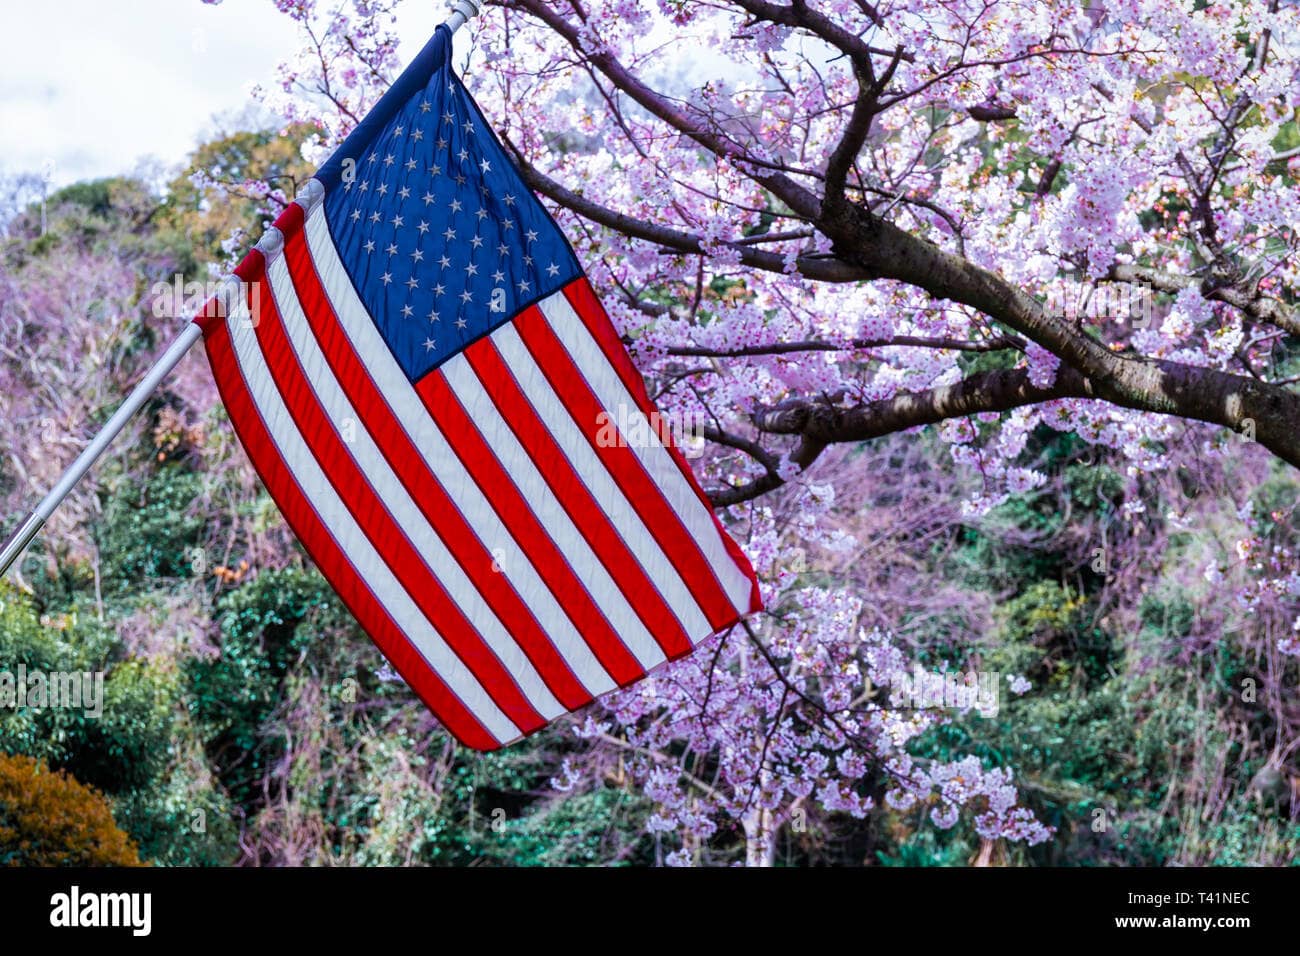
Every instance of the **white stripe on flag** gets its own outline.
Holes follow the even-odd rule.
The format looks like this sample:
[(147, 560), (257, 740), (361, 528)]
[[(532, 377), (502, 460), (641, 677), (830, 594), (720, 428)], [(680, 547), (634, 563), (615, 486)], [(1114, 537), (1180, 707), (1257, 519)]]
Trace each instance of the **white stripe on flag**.
[(267, 368), (253, 328), (246, 322), (228, 321), (230, 340), (252, 400), (287, 469), (325, 527), (351, 561), (352, 568), (447, 686), (495, 738), (505, 743), (521, 736), (521, 730), (504, 714), (413, 601), (356, 522), (321, 469), (313, 453), (298, 430)]

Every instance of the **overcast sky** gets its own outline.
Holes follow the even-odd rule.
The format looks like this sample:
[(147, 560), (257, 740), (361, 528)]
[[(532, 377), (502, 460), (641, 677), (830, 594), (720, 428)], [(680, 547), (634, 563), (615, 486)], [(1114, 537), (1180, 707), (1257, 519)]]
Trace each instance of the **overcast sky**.
[[(0, 173), (39, 172), (52, 161), (54, 185), (133, 171), (141, 159), (152, 158), (174, 166), (215, 127), (214, 117), (236, 115), (250, 107), (249, 86), (271, 80), (276, 63), (293, 55), (299, 43), (294, 25), (267, 0), (227, 0), (215, 7), (196, 0), (42, 0), (21, 4), (7, 0), (0, 29)], [(434, 0), (404, 4), (399, 25), (403, 60), (412, 56), (446, 14), (445, 5)]]

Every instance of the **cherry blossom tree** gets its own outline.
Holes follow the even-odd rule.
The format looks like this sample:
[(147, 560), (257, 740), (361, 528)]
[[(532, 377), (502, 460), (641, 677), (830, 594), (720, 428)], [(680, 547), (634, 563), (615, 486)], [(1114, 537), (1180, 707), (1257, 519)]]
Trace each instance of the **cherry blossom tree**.
[[(594, 748), (554, 783), (572, 788), (617, 757), (660, 805), (651, 826), (674, 837), (667, 863), (695, 861), (723, 818), (744, 828), (749, 863), (771, 862), (776, 832), (812, 807), (864, 816), (881, 796), (895, 810), (927, 805), (936, 826), (951, 826), (967, 807), (982, 838), (1042, 841), (1049, 833), (1019, 805), (1009, 775), (970, 760), (922, 765), (907, 755), (907, 743), (942, 715), (901, 710), (872, 688), (898, 686), (908, 663), (886, 627), (864, 623), (871, 595), (809, 581), (807, 557), (851, 553), (860, 545), (824, 519), (853, 473), (836, 449), (931, 425), (965, 475), (961, 513), (974, 517), (1046, 481), (1023, 458), (1028, 436), (1044, 427), (1073, 434), (1123, 460), (1131, 481), (1167, 468), (1169, 443), (1192, 423), (1201, 456), (1224, 459), (1253, 443), (1300, 467), (1300, 403), (1295, 374), (1300, 84), (1300, 6), (1280, 3), (1147, 0), (818, 0), (494, 0), (458, 44), (459, 68), (528, 182), (554, 209), (665, 414), (706, 423), (699, 475), (761, 574), (767, 613), (609, 701), (577, 730)], [(310, 159), (324, 158), (397, 75), (396, 0), (276, 0), (301, 27), (304, 47), (258, 95), (291, 122), (317, 123)], [(1297, 557), (1251, 537), (1237, 547), (1256, 577), (1240, 599), (1294, 605), (1300, 589)], [(1278, 650), (1300, 654), (1300, 639), (1287, 637)]]

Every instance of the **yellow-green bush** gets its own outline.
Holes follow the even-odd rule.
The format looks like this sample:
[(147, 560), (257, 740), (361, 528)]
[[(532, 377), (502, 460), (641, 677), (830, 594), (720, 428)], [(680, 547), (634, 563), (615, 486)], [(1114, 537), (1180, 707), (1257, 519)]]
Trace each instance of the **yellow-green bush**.
[(0, 866), (141, 866), (136, 846), (115, 823), (109, 805), (102, 795), (61, 771), (51, 771), (45, 764), (30, 757), (0, 754)]

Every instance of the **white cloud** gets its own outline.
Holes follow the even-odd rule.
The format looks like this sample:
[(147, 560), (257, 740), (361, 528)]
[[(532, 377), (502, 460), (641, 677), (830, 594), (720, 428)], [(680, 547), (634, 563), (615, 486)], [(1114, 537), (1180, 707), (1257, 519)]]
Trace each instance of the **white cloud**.
[(7, 172), (39, 171), (52, 162), (55, 184), (131, 171), (140, 157), (155, 156), (169, 163), (178, 162), (211, 124), (213, 115), (238, 109), (247, 102), (247, 82), (270, 76), (276, 62), (298, 43), (291, 23), (263, 0), (233, 0), (218, 8), (190, 0), (136, 0), (124, 5), (82, 0), (45, 0), (8, 7), (0, 43), (0, 163)]
[[(301, 42), (293, 23), (268, 0), (228, 0), (216, 7), (193, 0), (131, 0), (127, 3), (108, 3), (101, 0), (40, 0), (32, 4), (7, 4), (0, 36), (0, 172), (38, 172), (52, 162), (54, 184), (131, 172), (142, 158), (155, 158), (169, 165), (176, 164), (215, 128), (214, 118), (239, 113), (249, 107), (251, 84), (273, 80), (275, 64), (291, 57)], [(438, 22), (439, 14), (422, 5), (421, 16), (402, 10), (403, 54), (413, 55)]]

